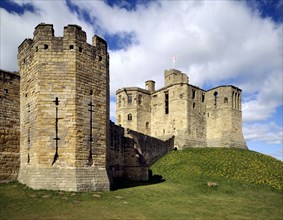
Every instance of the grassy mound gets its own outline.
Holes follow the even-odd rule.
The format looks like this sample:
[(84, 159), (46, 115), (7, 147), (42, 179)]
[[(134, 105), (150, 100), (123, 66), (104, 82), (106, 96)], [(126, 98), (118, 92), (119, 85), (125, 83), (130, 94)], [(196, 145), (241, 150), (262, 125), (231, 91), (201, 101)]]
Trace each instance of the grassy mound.
[(243, 183), (250, 183), (272, 187), (272, 188), (282, 190), (283, 188), (283, 162), (262, 154), (247, 150), (222, 148), (197, 148), (192, 149), (184, 149), (186, 150), (172, 152), (161, 159), (152, 168), (155, 173), (161, 173), (166, 180), (174, 182), (181, 182), (187, 180), (191, 181), (200, 177), (215, 178), (219, 178), (223, 177), (228, 180), (236, 180)]
[[(282, 162), (267, 156), (245, 150), (229, 149), (206, 149), (188, 149), (181, 151), (172, 151), (152, 166), (154, 176), (151, 181), (145, 183), (137, 182), (128, 182), (114, 191), (78, 193), (41, 190), (33, 190), (17, 182), (5, 184), (0, 184), (0, 219), (66, 219), (71, 220), (88, 219), (188, 219), (283, 219)], [(217, 187), (206, 186), (209, 181), (217, 183)]]

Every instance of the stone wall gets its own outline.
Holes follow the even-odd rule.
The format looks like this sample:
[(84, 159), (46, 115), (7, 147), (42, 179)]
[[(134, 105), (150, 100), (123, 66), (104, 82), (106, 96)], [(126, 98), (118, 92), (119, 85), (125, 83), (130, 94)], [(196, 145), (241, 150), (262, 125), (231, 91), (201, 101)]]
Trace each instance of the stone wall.
[(149, 167), (155, 162), (174, 148), (174, 136), (165, 141), (128, 129), (118, 126), (111, 122), (110, 131), (110, 145), (108, 149), (108, 167), (109, 173), (113, 178), (112, 184), (115, 184), (115, 179), (126, 178), (124, 179), (135, 181), (147, 181), (149, 178)]
[(2, 70), (0, 70), (0, 134), (0, 182), (7, 181), (16, 180), (17, 178), (20, 163), (19, 162), (20, 129), (19, 126), (20, 124), (20, 98), (19, 94), (20, 90), (20, 78), (18, 73), (13, 73)]

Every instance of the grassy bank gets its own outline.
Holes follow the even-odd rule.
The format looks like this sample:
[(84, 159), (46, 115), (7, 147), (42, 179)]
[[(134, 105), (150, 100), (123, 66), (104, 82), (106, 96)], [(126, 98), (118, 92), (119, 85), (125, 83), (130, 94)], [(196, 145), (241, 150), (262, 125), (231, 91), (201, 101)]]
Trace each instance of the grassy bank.
[[(283, 181), (283, 163), (268, 156), (244, 150), (224, 149), (191, 149), (171, 152), (155, 164), (152, 168), (155, 177), (150, 183), (126, 183), (119, 185), (120, 189), (108, 192), (73, 193), (67, 192), (56, 192), (40, 190), (34, 191), (18, 183), (0, 184), (0, 219), (197, 219), (282, 219), (283, 213), (283, 195), (282, 191)], [(218, 186), (213, 188), (206, 185), (208, 181), (216, 182)]]

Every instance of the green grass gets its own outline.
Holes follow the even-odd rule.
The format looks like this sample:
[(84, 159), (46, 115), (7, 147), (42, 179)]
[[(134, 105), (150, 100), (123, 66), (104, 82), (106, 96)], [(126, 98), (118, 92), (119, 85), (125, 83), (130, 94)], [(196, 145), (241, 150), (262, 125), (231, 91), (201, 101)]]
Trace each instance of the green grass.
[[(18, 183), (0, 184), (0, 219), (131, 219), (283, 219), (283, 163), (270, 157), (257, 153), (245, 150), (231, 149), (190, 149), (171, 152), (156, 163), (152, 168), (154, 174), (162, 176), (165, 181), (160, 181), (156, 175), (149, 184), (122, 182), (117, 190), (98, 194), (97, 192), (83, 193), (59, 192), (40, 190), (33, 190)], [(218, 187), (207, 187), (207, 181), (217, 182)], [(100, 198), (92, 196), (100, 194)], [(49, 195), (48, 199), (43, 197)]]

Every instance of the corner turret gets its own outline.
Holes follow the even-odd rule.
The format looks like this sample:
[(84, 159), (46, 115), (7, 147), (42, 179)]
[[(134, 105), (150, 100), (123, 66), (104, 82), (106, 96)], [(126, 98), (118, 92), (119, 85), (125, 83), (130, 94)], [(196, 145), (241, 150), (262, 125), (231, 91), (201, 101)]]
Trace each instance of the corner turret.
[(145, 82), (145, 89), (151, 92), (154, 92), (155, 90), (155, 81), (151, 80), (149, 80)]

